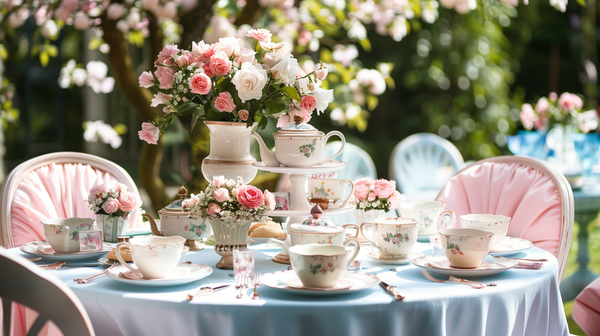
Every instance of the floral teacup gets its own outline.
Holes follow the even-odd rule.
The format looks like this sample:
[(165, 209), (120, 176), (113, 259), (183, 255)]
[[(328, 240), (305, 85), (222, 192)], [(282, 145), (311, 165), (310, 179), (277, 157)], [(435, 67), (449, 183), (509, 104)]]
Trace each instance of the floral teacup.
[[(391, 217), (389, 218), (378, 218), (371, 222), (365, 222), (360, 225), (363, 236), (371, 243), (380, 250), (381, 258), (397, 259), (398, 258), (405, 258), (413, 248), (417, 240), (419, 224), (416, 219), (406, 218)], [(373, 234), (373, 241), (369, 240), (365, 234), (365, 227), (374, 227)]]
[[(354, 184), (352, 180), (338, 179), (311, 179), (308, 179), (309, 198), (320, 198), (329, 200), (336, 207), (345, 207), (348, 203), (354, 193)], [(348, 184), (352, 187), (347, 197), (346, 198), (345, 189)]]
[(490, 231), (477, 229), (459, 228), (451, 228), (447, 229), (443, 229), (439, 231), (442, 247), (452, 267), (461, 268), (477, 268), (482, 262), (489, 250), (490, 243), (494, 233)]
[(496, 249), (505, 238), (511, 219), (510, 217), (500, 215), (482, 214), (467, 214), (459, 217), (463, 228), (472, 228), (492, 231), (494, 235), (491, 240), (490, 247), (491, 250)]
[(133, 261), (145, 279), (157, 279), (166, 277), (172, 272), (179, 263), (185, 242), (185, 238), (179, 236), (163, 237), (139, 237), (131, 239), (127, 242), (117, 244), (117, 256), (122, 265), (133, 271), (136, 271), (123, 258), (120, 253), (120, 249), (126, 246), (130, 249)]
[(430, 235), (437, 234), (437, 230), (436, 226), (438, 218), (445, 207), (445, 204), (437, 201), (427, 201), (425, 202), (405, 202), (401, 204), (400, 211), (400, 217), (416, 219), (419, 223), (419, 235)]
[(79, 231), (91, 231), (94, 220), (91, 218), (73, 218), (69, 218), (47, 219), (41, 220), (47, 240), (57, 254), (80, 252)]

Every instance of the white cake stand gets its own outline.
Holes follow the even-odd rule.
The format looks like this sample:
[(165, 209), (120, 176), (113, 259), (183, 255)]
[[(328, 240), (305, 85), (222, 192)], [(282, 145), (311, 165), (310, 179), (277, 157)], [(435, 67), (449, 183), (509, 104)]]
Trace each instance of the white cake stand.
[[(290, 224), (297, 223), (301, 223), (309, 217), (312, 206), (308, 200), (307, 182), (309, 174), (334, 172), (341, 169), (345, 166), (345, 162), (333, 160), (330, 160), (324, 164), (307, 167), (288, 167), (284, 166), (274, 167), (268, 167), (262, 162), (257, 162), (252, 164), (258, 169), (274, 173), (285, 173), (289, 174), (291, 186), (290, 199), (290, 210), (277, 210), (265, 212), (267, 216), (271, 216), (288, 217), (286, 228), (289, 237), (289, 233)], [(334, 215), (353, 211), (355, 207), (353, 204), (342, 208), (330, 208), (323, 211), (323, 215)], [(281, 263), (289, 264), (289, 257), (284, 250), (274, 257), (273, 261)]]

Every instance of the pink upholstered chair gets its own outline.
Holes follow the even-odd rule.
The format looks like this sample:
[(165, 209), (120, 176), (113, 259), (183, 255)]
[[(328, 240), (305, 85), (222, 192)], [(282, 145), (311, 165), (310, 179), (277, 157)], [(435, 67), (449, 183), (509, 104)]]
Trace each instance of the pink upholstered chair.
[(574, 203), (572, 191), (565, 177), (547, 162), (535, 158), (522, 156), (499, 156), (478, 161), (467, 166), (455, 174), (439, 193), (436, 200), (446, 204), (446, 209), (453, 210), (457, 217), (457, 225), (460, 226), (458, 218), (462, 215), (472, 213), (488, 213), (508, 216), (512, 218), (507, 234), (508, 236), (522, 238), (532, 241), (534, 245), (555, 255), (559, 263), (559, 282), (562, 278), (570, 244), (574, 217)]
[[(0, 244), (7, 248), (11, 248), (31, 241), (46, 240), (40, 220), (48, 218), (86, 217), (91, 218), (95, 216), (84, 200), (87, 198), (89, 189), (93, 186), (101, 184), (112, 186), (118, 181), (126, 185), (129, 191), (139, 197), (138, 189), (129, 174), (117, 164), (103, 158), (89, 154), (73, 152), (58, 152), (40, 156), (24, 162), (15, 168), (8, 176), (2, 191), (0, 203)], [(128, 226), (136, 225), (132, 220), (138, 218), (137, 210), (130, 215), (131, 221)]]
[(577, 297), (573, 307), (572, 316), (575, 321), (588, 336), (600, 336), (600, 278), (598, 278), (587, 286)]

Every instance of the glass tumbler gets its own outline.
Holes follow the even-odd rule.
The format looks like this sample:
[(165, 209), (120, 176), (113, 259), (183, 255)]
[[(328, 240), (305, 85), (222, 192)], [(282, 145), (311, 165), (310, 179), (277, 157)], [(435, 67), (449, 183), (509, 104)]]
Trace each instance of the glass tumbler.
[(254, 260), (255, 250), (247, 250), (243, 251), (237, 250), (233, 250), (233, 263), (234, 277), (237, 279), (240, 275), (244, 275), (249, 276), (254, 273), (254, 269), (255, 259)]

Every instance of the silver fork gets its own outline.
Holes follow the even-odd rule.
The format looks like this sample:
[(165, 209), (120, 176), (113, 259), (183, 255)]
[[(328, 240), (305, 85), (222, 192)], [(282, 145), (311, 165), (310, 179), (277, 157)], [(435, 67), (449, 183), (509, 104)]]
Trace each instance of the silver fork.
[(485, 288), (485, 285), (481, 284), (469, 283), (471, 282), (465, 282), (453, 280), (441, 280), (434, 277), (425, 270), (422, 270), (423, 275), (428, 279), (434, 282), (440, 282), (438, 283), (447, 282), (451, 282), (456, 283), (463, 284), (476, 289), (480, 289)]
[(83, 278), (77, 278), (73, 280), (77, 282), (77, 283), (82, 284), (86, 283), (94, 279), (95, 278), (105, 274), (107, 271), (118, 266), (120, 266), (120, 263), (118, 262), (114, 262), (111, 266), (104, 271), (94, 275)]
[(247, 275), (240, 275), (238, 278), (236, 286), (236, 288), (240, 288), (239, 293), (235, 297), (239, 299), (243, 297), (243, 291), (247, 284), (247, 280), (248, 282), (249, 280)]
[(262, 275), (261, 273), (256, 273), (254, 277), (253, 284), (254, 282), (254, 289), (252, 294), (251, 299), (256, 300), (254, 299), (259, 299), (259, 297), (257, 291), (257, 286), (259, 285), (259, 281)]

